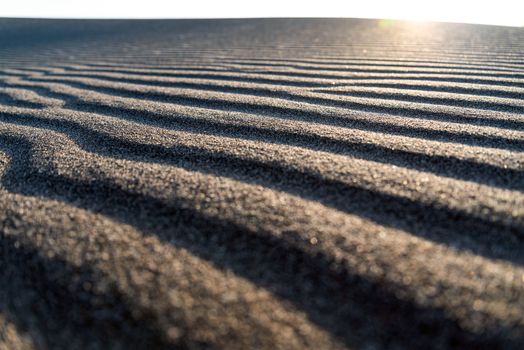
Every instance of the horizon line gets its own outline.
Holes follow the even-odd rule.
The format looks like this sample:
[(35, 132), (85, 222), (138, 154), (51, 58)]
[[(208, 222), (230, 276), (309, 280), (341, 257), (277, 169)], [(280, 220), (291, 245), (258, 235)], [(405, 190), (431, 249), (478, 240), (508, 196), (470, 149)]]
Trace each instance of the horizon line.
[(520, 28), (524, 28), (524, 23), (519, 25), (515, 24), (504, 24), (493, 22), (465, 22), (449, 20), (419, 20), (394, 17), (376, 18), (378, 17), (354, 17), (332, 16), (324, 16), (320, 17), (310, 16), (272, 16), (266, 17), (250, 16), (228, 17), (209, 17), (205, 16), (199, 17), (121, 17), (87, 16), (83, 17), (39, 16), (8, 16), (0, 15), (0, 19), (17, 19), (21, 20), (25, 19), (58, 20), (145, 20), (202, 20), (231, 20), (254, 19), (352, 19), (375, 20), (383, 20), (405, 22), (443, 24), (447, 23), (452, 24), (479, 25), (506, 27)]

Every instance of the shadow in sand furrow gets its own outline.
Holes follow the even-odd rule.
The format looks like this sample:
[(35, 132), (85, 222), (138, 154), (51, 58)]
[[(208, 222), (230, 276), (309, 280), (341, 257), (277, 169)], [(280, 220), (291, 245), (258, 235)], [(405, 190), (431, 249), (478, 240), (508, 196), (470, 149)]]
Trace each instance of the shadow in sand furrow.
[[(420, 76), (414, 73), (410, 76), (403, 73), (384, 75), (349, 75), (345, 76), (335, 75), (334, 77), (329, 75), (307, 76), (285, 72), (271, 72), (259, 70), (250, 71), (244, 70), (232, 70), (212, 71), (208, 72), (213, 74), (198, 73), (156, 72), (137, 72), (136, 70), (116, 68), (114, 69), (96, 69), (92, 71), (113, 73), (132, 74), (139, 74), (145, 76), (160, 77), (170, 77), (225, 80), (238, 81), (305, 87), (325, 86), (327, 83), (318, 80), (332, 80), (332, 86), (336, 86), (342, 84), (346, 81), (357, 80), (372, 80), (383, 79), (387, 80), (391, 79), (400, 80), (415, 80), (435, 82), (460, 83), (467, 83), (512, 87), (524, 87), (524, 81), (506, 80), (496, 80), (480, 77), (478, 78), (466, 76), (462, 77), (456, 74), (449, 74), (449, 76), (441, 76), (445, 74), (433, 76)], [(288, 80), (282, 79), (283, 77), (298, 78), (305, 78), (302, 80)], [(65, 67), (66, 70), (75, 71), (79, 71), (83, 70), (70, 67)], [(308, 81), (307, 78), (314, 79), (318, 81)], [(233, 77), (230, 73), (237, 73)], [(255, 77), (249, 75), (249, 74), (258, 75)]]
[[(444, 130), (430, 130), (425, 128), (406, 125), (388, 124), (368, 119), (354, 119), (349, 116), (341, 116), (329, 113), (324, 113), (313, 111), (309, 111), (279, 106), (273, 106), (237, 101), (225, 101), (209, 98), (186, 96), (170, 96), (160, 93), (138, 91), (126, 92), (125, 90), (94, 86), (66, 80), (60, 83), (69, 86), (103, 93), (109, 95), (171, 103), (186, 106), (213, 109), (223, 111), (233, 111), (261, 116), (266, 116), (291, 120), (297, 120), (354, 129), (381, 132), (423, 139), (492, 148), (520, 151), (524, 150), (524, 140), (507, 138), (497, 136), (474, 134), (463, 132), (452, 132)], [(23, 87), (49, 97), (58, 98), (66, 101), (65, 108), (104, 113), (105, 110), (115, 108), (94, 102), (82, 101), (67, 92), (57, 92), (42, 86), (35, 87), (31, 86), (11, 84), (10, 87)], [(123, 112), (137, 114), (138, 110), (131, 108), (117, 107)], [(142, 111), (148, 114), (155, 114), (154, 112)]]
[[(313, 92), (342, 96), (372, 98), (396, 101), (430, 104), (437, 106), (446, 106), (470, 108), (517, 113), (524, 113), (524, 106), (506, 104), (502, 102), (470, 100), (459, 98), (432, 97), (428, 96), (410, 94), (409, 92), (404, 93), (396, 92), (353, 91), (337, 91), (320, 89)], [(448, 119), (446, 113), (436, 113), (436, 117), (443, 115), (442, 120), (451, 121), (455, 118), (460, 122), (467, 122), (460, 119), (468, 119), (470, 124), (492, 124), (494, 126), (504, 127), (495, 124), (503, 124), (504, 120), (497, 120), (486, 118), (460, 118), (460, 116), (452, 115)], [(519, 130), (524, 126), (524, 124), (514, 123), (518, 125)], [(417, 110), (413, 110), (418, 115), (425, 114)], [(486, 123), (486, 119), (490, 122)]]
[[(27, 74), (17, 73), (5, 71), (6, 70), (1, 70), (0, 72), (0, 76), (5, 77), (22, 77), (27, 76)], [(49, 71), (39, 70), (38, 69), (38, 73), (46, 73)], [(24, 68), (24, 71), (29, 71), (28, 69)]]
[[(469, 77), (495, 77), (500, 78), (523, 79), (524, 73), (520, 72), (509, 72), (501, 71), (490, 73), (483, 73), (484, 69), (469, 70), (456, 68), (450, 70), (438, 69), (432, 70), (416, 69), (418, 67), (399, 67), (387, 69), (347, 67), (343, 68), (315, 67), (311, 67), (295, 65), (280, 65), (281, 68), (295, 69), (297, 70), (262, 70), (262, 72), (268, 74), (296, 76), (310, 78), (340, 79), (347, 73), (360, 73), (383, 74), (386, 76), (389, 74), (418, 74), (427, 76), (436, 75), (442, 76), (448, 75), (463, 75)], [(259, 69), (248, 68), (256, 65), (248, 64), (234, 64), (238, 66), (231, 65), (227, 69), (205, 68), (197, 68), (175, 67), (172, 71), (183, 70), (191, 70), (207, 72), (232, 72), (236, 71), (247, 72), (259, 72)], [(123, 68), (116, 68), (112, 71), (119, 71)], [(278, 65), (268, 66), (269, 67), (280, 67)], [(266, 66), (265, 64), (259, 64), (258, 66)], [(307, 71), (313, 71), (318, 73), (310, 73)], [(296, 71), (301, 69), (305, 72)], [(341, 74), (330, 74), (332, 72)], [(102, 71), (106, 68), (100, 68)], [(413, 68), (417, 70), (409, 70)], [(247, 68), (240, 68), (243, 66)]]
[[(280, 60), (264, 59), (261, 64), (260, 61), (251, 61), (248, 59), (235, 59), (219, 58), (210, 62), (206, 62), (206, 66), (213, 67), (227, 68), (235, 65), (244, 66), (242, 65), (265, 67), (281, 67), (296, 66), (308, 70), (325, 69), (325, 66), (330, 66), (329, 69), (336, 69), (341, 72), (347, 67), (360, 67), (395, 68), (404, 70), (413, 69), (446, 70), (479, 71), (478, 70), (493, 72), (519, 73), (524, 74), (524, 69), (520, 69), (515, 67), (500, 65), (479, 65), (463, 64), (449, 65), (443, 64), (439, 65), (435, 64), (434, 65), (409, 63), (402, 64), (382, 63), (374, 63), (358, 61), (337, 62), (329, 63), (331, 62), (318, 63), (305, 61), (301, 62), (296, 62), (296, 60)], [(88, 67), (94, 71), (98, 69), (130, 69), (155, 70), (168, 72), (175, 71), (180, 67), (185, 68), (202, 68), (202, 65), (164, 64), (165, 65), (143, 64), (124, 62), (117, 64), (113, 62), (105, 62), (95, 63), (82, 61), (77, 64)], [(61, 68), (79, 69), (79, 67), (59, 66)], [(335, 68), (338, 66), (340, 69)]]
[[(19, 125), (25, 125), (57, 131), (67, 135), (86, 151), (112, 158), (172, 165), (194, 171), (226, 177), (248, 183), (258, 184), (268, 188), (282, 191), (321, 203), (327, 206), (364, 217), (382, 225), (404, 230), (421, 237), (453, 246), (458, 249), (466, 249), (476, 254), (524, 265), (524, 257), (518, 254), (519, 249), (524, 249), (524, 224), (516, 220), (506, 224), (433, 203), (424, 203), (411, 199), (380, 192), (324, 177), (320, 174), (299, 170), (283, 164), (265, 162), (193, 146), (176, 145), (171, 147), (140, 143), (111, 136), (72, 122), (60, 121), (49, 121), (43, 118), (24, 117), (12, 115), (10, 122)], [(4, 115), (3, 120), (7, 122), (10, 116)]]
[[(168, 77), (196, 79), (206, 79), (224, 81), (241, 82), (245, 82), (276, 85), (296, 87), (325, 87), (326, 83), (327, 82), (317, 81), (295, 80), (297, 81), (289, 80), (289, 81), (276, 78), (271, 78), (253, 77), (238, 75), (233, 76), (231, 75), (188, 73), (154, 73), (116, 70), (96, 70), (96, 71), (111, 73), (134, 74), (139, 74), (146, 77)], [(227, 72), (231, 74), (236, 72)], [(76, 70), (72, 70), (73, 73)]]
[[(210, 260), (219, 267), (230, 270), (279, 295), (306, 312), (311, 320), (352, 346), (363, 347), (370, 344), (379, 344), (384, 347), (471, 348), (518, 348), (519, 340), (508, 336), (509, 329), (486, 330), (481, 333), (475, 333), (464, 330), (441, 309), (436, 307), (422, 307), (411, 301), (398, 298), (387, 283), (376, 281), (354, 273), (342, 264), (334, 265), (333, 259), (321, 251), (314, 251), (290, 233), (281, 240), (263, 232), (252, 232), (230, 221), (207, 216), (200, 212), (192, 209), (176, 198), (166, 202), (144, 194), (138, 194), (119, 188), (108, 180), (95, 179), (86, 182), (43, 171), (32, 166), (31, 161), (32, 147), (25, 139), (16, 137), (2, 137), (2, 148), (10, 154), (13, 162), (2, 180), (3, 185), (10, 191), (27, 195), (57, 199), (78, 207), (104, 214), (148, 232), (155, 232), (162, 239), (172, 241), (199, 256)], [(217, 246), (222, 248), (223, 253), (217, 254)]]
[[(418, 74), (427, 76), (436, 75), (462, 75), (470, 77), (496, 77), (518, 79), (524, 79), (524, 74), (521, 72), (511, 72), (501, 71), (486, 73), (482, 72), (490, 70), (469, 69), (471, 70), (461, 68), (447, 69), (440, 68), (432, 70), (426, 69), (421, 69), (417, 67), (404, 67), (398, 66), (389, 69), (371, 68), (343, 67), (338, 68), (322, 67), (311, 67), (296, 65), (279, 65), (269, 67), (280, 67), (284, 70), (268, 70), (267, 72), (271, 74), (279, 74), (283, 73), (306, 77), (317, 78), (327, 76), (328, 80), (334, 77), (340, 77), (344, 76), (343, 74), (359, 73), (382, 74), (386, 76), (389, 74)], [(243, 71), (252, 71), (251, 64), (236, 64), (230, 68), (240, 69)], [(308, 73), (310, 70), (317, 73)], [(291, 69), (289, 72), (283, 69)], [(335, 75), (329, 73), (340, 73)], [(242, 66), (247, 67), (242, 70)], [(322, 72), (328, 72), (326, 75)], [(259, 71), (257, 69), (253, 71)], [(238, 65), (239, 67), (234, 67)]]
[(466, 66), (476, 67), (482, 69), (496, 67), (502, 67), (516, 70), (522, 72), (524, 71), (524, 65), (514, 61), (494, 60), (477, 60), (456, 58), (452, 60), (433, 60), (425, 58), (412, 59), (404, 58), (395, 58), (383, 56), (381, 57), (358, 57), (354, 56), (340, 57), (326, 56), (322, 58), (317, 57), (293, 58), (259, 57), (224, 57), (219, 60), (223, 62), (235, 62), (239, 61), (250, 62), (264, 62), (295, 63), (325, 65), (343, 65), (347, 64), (380, 65), (385, 62), (389, 62), (394, 66), (416, 65), (423, 64), (431, 68), (437, 65), (452, 65), (449, 67)]
[[(211, 67), (207, 64), (205, 68), (201, 67), (189, 67), (177, 66), (175, 70), (184, 71), (210, 72), (226, 73), (238, 71), (238, 69), (234, 69), (223, 67)], [(70, 71), (76, 71), (81, 69), (79, 68), (68, 66), (56, 66), (58, 67), (53, 66), (53, 68), (59, 68)], [(101, 71), (107, 71), (103, 68), (96, 68), (91, 70), (92, 72)], [(39, 71), (44, 73), (49, 71), (36, 68), (35, 70), (39, 70)], [(82, 63), (82, 66), (91, 66), (88, 64)], [(150, 65), (148, 69), (156, 70), (156, 68), (151, 68)], [(24, 70), (28, 70), (25, 67)], [(95, 67), (97, 66), (92, 66)]]
[[(496, 89), (485, 89), (442, 85), (411, 84), (393, 83), (364, 82), (354, 83), (343, 85), (350, 87), (384, 88), (407, 90), (425, 91), (464, 94), (475, 96), (483, 96), (507, 98), (515, 99), (520, 101), (524, 101), (524, 93), (520, 92), (515, 92), (510, 90)], [(325, 86), (324, 88), (329, 88), (329, 86)]]
[[(368, 54), (375, 58), (380, 57), (380, 59), (385, 58), (389, 59), (399, 57), (415, 56), (419, 59), (425, 60), (432, 59), (450, 62), (457, 60), (471, 60), (475, 62), (500, 63), (522, 65), (524, 62), (518, 52), (510, 52), (511, 50), (504, 52), (500, 49), (495, 51), (489, 50), (479, 50), (479, 47), (471, 47), (467, 48), (463, 47), (459, 50), (450, 50), (447, 48), (443, 51), (443, 43), (432, 47), (426, 46), (413, 45), (408, 47), (391, 46), (386, 43), (382, 42), (368, 47)], [(346, 57), (347, 51), (341, 50), (335, 50), (326, 47), (326, 50), (319, 52), (322, 57), (329, 58), (341, 58)], [(304, 51), (307, 51), (307, 47), (304, 47)], [(350, 54), (354, 55), (355, 51)]]
[[(524, 76), (522, 69), (509, 68), (488, 66), (484, 65), (460, 64), (452, 65), (440, 64), (442, 65), (435, 64), (431, 65), (427, 64), (419, 64), (407, 62), (402, 64), (384, 63), (357, 62), (353, 61), (341, 62), (329, 62), (290, 60), (276, 60), (279, 63), (271, 63), (275, 60), (270, 59), (258, 61), (241, 60), (233, 59), (223, 60), (223, 63), (227, 63), (235, 65), (244, 66), (275, 67), (302, 69), (307, 70), (317, 70), (340, 71), (340, 72), (349, 71), (354, 67), (376, 67), (377, 69), (384, 68), (396, 68), (403, 72), (410, 69), (417, 69), (411, 72), (424, 72), (420, 69), (428, 69), (428, 71), (448, 70), (465, 72), (470, 71), (474, 72), (479, 70), (492, 72), (519, 73)], [(167, 70), (176, 70), (179, 66), (174, 66), (170, 68), (164, 68)], [(143, 65), (142, 68), (152, 68), (151, 66)], [(367, 72), (367, 68), (361, 70)], [(393, 70), (386, 70), (385, 71), (390, 72)], [(114, 67), (118, 67), (116, 64)], [(158, 69), (156, 66), (154, 69)]]
[[(156, 74), (163, 75), (165, 70), (166, 74), (175, 73), (178, 71), (182, 71), (212, 73), (227, 73), (244, 72), (244, 70), (232, 67), (220, 66), (222, 67), (212, 67), (206, 63), (206, 67), (189, 67), (177, 66), (174, 70), (169, 70), (159, 69), (160, 72)], [(69, 72), (86, 71), (90, 73), (103, 72), (118, 72), (122, 69), (130, 72), (141, 73), (139, 72), (134, 71), (135, 67), (118, 68), (118, 66), (114, 66), (114, 68), (108, 68), (104, 66), (100, 67), (95, 66), (91, 66), (87, 64), (81, 64), (85, 67), (65, 66), (58, 66), (55, 68), (59, 68)], [(146, 70), (146, 74), (153, 74), (158, 69), (149, 67), (150, 68), (142, 68)]]
[[(127, 77), (112, 77), (94, 72), (89, 75), (62, 73), (49, 73), (45, 74), (54, 77), (77, 78), (94, 78), (104, 81), (122, 83), (127, 83), (157, 87), (183, 88), (239, 94), (251, 96), (259, 96), (283, 98), (288, 100), (328, 106), (338, 107), (369, 112), (382, 113), (398, 116), (406, 116), (423, 119), (430, 119), (458, 123), (468, 123), (478, 125), (483, 125), (521, 130), (524, 126), (524, 122), (500, 119), (477, 117), (467, 117), (447, 112), (433, 112), (413, 107), (408, 108), (398, 107), (387, 107), (352, 101), (346, 101), (314, 96), (304, 96), (297, 92), (289, 92), (260, 87), (240, 87), (201, 83), (157, 81)], [(502, 102), (470, 100), (459, 98), (448, 98), (396, 93), (365, 91), (336, 91), (325, 89), (317, 89), (312, 92), (343, 96), (369, 98), (374, 98), (382, 100), (431, 104), (437, 107), (444, 106), (461, 107), (485, 110), (519, 113), (524, 113), (524, 106), (509, 105)], [(35, 78), (27, 78), (26, 80), (49, 82), (53, 81), (62, 82), (76, 83), (78, 81)], [(115, 93), (122, 94), (133, 91), (138, 91), (131, 88), (103, 87), (109, 89), (115, 89)], [(165, 100), (173, 96), (165, 92)], [(84, 89), (94, 85), (86, 84)]]
[(0, 92), (0, 105), (11, 106), (16, 107), (27, 108), (31, 108), (36, 109), (45, 107), (44, 106), (44, 105), (37, 103), (21, 100), (17, 99), (10, 95), (6, 93)]
[[(155, 326), (155, 319), (143, 312), (140, 319), (133, 316), (139, 311), (135, 305), (130, 305), (115, 286), (108, 286), (103, 295), (98, 291), (87, 289), (85, 284), (92, 284), (100, 278), (100, 273), (87, 266), (74, 266), (57, 256), (49, 257), (27, 244), (17, 240), (14, 235), (7, 235), (3, 233), (11, 227), (16, 227), (16, 214), (8, 216), (5, 222), (0, 222), (0, 280), (3, 286), (0, 295), (7, 298), (0, 303), (1, 311), (22, 330), (32, 334), (38, 331), (38, 337), (44, 337), (46, 345), (54, 349), (65, 349), (75, 346), (87, 347), (92, 346), (122, 348), (148, 348), (165, 346), (161, 332)], [(25, 299), (23, 304), (20, 299)]]

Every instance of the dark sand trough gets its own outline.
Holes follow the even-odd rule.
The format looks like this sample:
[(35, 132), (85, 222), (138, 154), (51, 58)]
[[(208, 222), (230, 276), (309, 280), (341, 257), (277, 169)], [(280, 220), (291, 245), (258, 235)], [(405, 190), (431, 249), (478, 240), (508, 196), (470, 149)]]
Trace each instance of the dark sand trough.
[(439, 24), (424, 25), (368, 20), (241, 20), (107, 21), (3, 20), (0, 28), (0, 349), (188, 348), (259, 349), (337, 349), (457, 348), (518, 349), (524, 344), (524, 28)]

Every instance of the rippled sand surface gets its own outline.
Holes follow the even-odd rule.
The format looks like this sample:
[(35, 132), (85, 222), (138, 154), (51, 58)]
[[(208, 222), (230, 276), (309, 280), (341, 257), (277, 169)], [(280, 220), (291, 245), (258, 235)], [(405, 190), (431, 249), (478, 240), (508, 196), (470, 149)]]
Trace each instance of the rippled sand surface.
[(0, 20), (0, 349), (212, 348), (227, 349), (519, 349), (524, 341), (524, 29), (452, 24), (419, 24), (370, 20), (198, 20), (138, 21)]

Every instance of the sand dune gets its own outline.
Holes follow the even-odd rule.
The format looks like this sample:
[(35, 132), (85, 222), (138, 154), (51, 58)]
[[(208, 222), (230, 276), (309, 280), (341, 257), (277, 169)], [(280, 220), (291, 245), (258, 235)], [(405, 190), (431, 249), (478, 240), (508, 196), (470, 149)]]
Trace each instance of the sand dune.
[(271, 349), (385, 349), (408, 348), (463, 349), (519, 349), (524, 341), (524, 29), (447, 24), (421, 25), (397, 22), (334, 19), (119, 21), (29, 20), (1, 19), (0, 28), (0, 347), (8, 349), (176, 348)]

